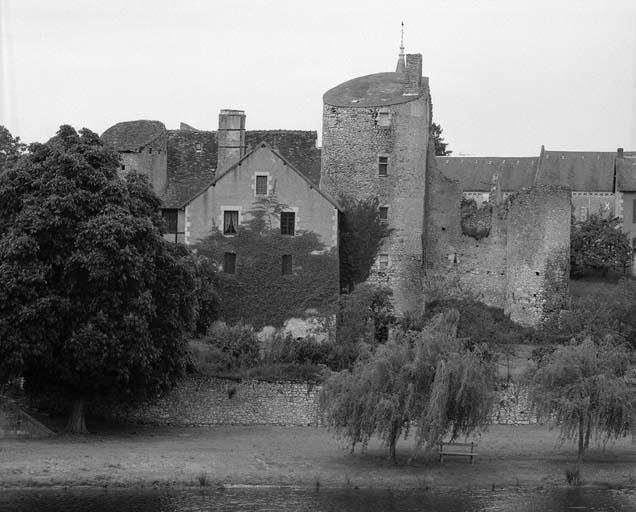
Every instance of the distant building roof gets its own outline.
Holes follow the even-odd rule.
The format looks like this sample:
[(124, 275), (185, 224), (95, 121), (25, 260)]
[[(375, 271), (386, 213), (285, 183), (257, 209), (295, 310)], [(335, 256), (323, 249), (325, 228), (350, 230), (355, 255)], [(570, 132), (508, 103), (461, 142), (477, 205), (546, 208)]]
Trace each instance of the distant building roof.
[(628, 192), (636, 192), (636, 158), (617, 158), (616, 161), (617, 186), (618, 190)]
[(516, 191), (533, 185), (535, 175), (539, 157), (461, 157), (439, 156), (436, 160), (438, 168), (445, 176), (458, 180), (463, 191), (490, 191), (493, 175), (498, 174), (502, 191)]
[(112, 146), (118, 151), (123, 152), (133, 151), (136, 152), (140, 149), (166, 133), (166, 127), (162, 122), (149, 120), (138, 120), (132, 121), (120, 122), (109, 128), (102, 134), (101, 138), (103, 142)]
[(355, 78), (332, 88), (323, 95), (323, 100), (325, 104), (343, 107), (358, 107), (381, 106), (408, 102), (419, 97), (419, 94), (411, 95), (405, 93), (407, 81), (407, 74), (398, 72), (384, 72)]
[(539, 168), (536, 177), (536, 183), (562, 186), (575, 191), (587, 191), (614, 192), (614, 179), (616, 152), (584, 152), (562, 151), (543, 151), (540, 160)]

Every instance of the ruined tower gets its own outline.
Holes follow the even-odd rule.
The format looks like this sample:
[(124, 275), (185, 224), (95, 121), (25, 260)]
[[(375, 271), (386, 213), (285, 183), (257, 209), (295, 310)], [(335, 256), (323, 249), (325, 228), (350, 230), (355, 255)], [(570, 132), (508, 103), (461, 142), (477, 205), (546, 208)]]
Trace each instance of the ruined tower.
[(336, 198), (345, 193), (359, 199), (378, 197), (381, 208), (381, 216), (393, 230), (389, 238), (385, 240), (374, 265), (370, 281), (393, 288), (395, 309), (400, 313), (421, 308), (422, 294), (422, 243), (427, 153), (431, 110), (428, 78), (422, 76), (422, 54), (408, 54), (405, 60), (402, 47), (396, 71), (380, 73), (359, 77), (341, 84), (326, 92), (323, 97), (323, 135), (321, 188)]

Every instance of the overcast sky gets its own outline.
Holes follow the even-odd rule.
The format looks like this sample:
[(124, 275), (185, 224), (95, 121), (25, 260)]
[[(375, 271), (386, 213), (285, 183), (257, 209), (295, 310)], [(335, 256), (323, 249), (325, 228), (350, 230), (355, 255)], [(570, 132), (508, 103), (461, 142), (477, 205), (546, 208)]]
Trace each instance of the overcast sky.
[(406, 53), (423, 53), (423, 75), (430, 77), (435, 121), (442, 125), (446, 139), (455, 155), (537, 155), (542, 144), (554, 150), (595, 150), (636, 149), (636, 0), (455, 0), (437, 1), (415, 0), (304, 1), (262, 0), (201, 1), (191, 0), (0, 0), (1, 85), (0, 122), (27, 142), (47, 140), (64, 123), (101, 132), (119, 120), (156, 119), (175, 129), (181, 120), (201, 129), (216, 130), (220, 108), (245, 109), (248, 129), (297, 129), (321, 131), (322, 95), (327, 89), (356, 76), (394, 70), (399, 47), (400, 23), (404, 19)]

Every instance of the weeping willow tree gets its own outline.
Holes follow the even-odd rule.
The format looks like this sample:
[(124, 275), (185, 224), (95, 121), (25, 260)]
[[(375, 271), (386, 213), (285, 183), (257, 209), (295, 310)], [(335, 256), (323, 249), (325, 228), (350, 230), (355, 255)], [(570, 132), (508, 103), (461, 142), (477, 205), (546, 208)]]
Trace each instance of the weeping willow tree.
[(537, 368), (530, 376), (529, 397), (540, 420), (552, 421), (559, 427), (562, 441), (573, 440), (578, 441), (578, 458), (581, 462), (593, 435), (598, 442), (631, 435), (633, 440), (636, 436), (636, 376), (630, 368), (630, 352), (624, 346), (615, 344), (608, 338), (596, 343), (590, 336), (580, 342), (576, 342), (560, 347), (551, 354), (544, 357)]
[(334, 373), (324, 383), (319, 402), (324, 421), (340, 436), (349, 441), (352, 453), (358, 443), (365, 447), (372, 436), (377, 435), (389, 449), (389, 458), (394, 461), (397, 442), (401, 436), (408, 437), (412, 425), (416, 425), (415, 438), (417, 447), (431, 448), (449, 433), (452, 440), (463, 434), (467, 435), (483, 427), (489, 422), (493, 399), (494, 377), (494, 365), (486, 359), (480, 347), (467, 348), (456, 336), (459, 313), (455, 310), (449, 310), (437, 316), (419, 332), (396, 330), (386, 344), (378, 346), (375, 352), (360, 356), (352, 370)]

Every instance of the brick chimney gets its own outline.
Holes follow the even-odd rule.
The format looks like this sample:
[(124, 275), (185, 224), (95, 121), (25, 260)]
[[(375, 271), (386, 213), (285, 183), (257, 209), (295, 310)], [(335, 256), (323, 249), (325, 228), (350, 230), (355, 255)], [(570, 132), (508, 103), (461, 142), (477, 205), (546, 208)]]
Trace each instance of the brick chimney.
[(419, 94), (422, 83), (422, 54), (406, 54), (406, 69), (407, 81), (405, 93), (408, 94)]
[(623, 158), (624, 156), (624, 149), (622, 148), (617, 148), (617, 158)]
[(221, 109), (219, 116), (218, 139), (218, 153), (216, 174), (219, 175), (241, 159), (245, 154), (246, 147), (245, 140), (245, 111), (239, 110)]

